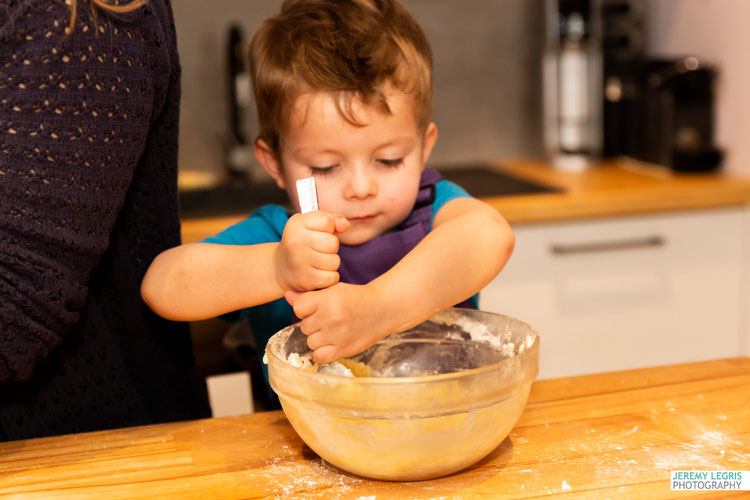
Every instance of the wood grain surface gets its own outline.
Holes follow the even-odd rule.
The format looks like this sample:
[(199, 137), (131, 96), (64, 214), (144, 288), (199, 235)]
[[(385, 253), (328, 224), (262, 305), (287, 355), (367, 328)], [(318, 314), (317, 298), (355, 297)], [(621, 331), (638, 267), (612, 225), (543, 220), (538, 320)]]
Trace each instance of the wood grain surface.
[(564, 494), (566, 498), (665, 498), (687, 494), (669, 490), (670, 470), (750, 470), (750, 357), (719, 360), (535, 382), (525, 413), (506, 440), (486, 458), (466, 470), (441, 479), (407, 483), (378, 482), (353, 476), (325, 463), (300, 440), (281, 412), (273, 412), (4, 443), (0, 444), (0, 497), (5, 498), (90, 498), (114, 500), (124, 498), (368, 498), (528, 498)]
[[(564, 192), (481, 198), (497, 209), (513, 225), (587, 218), (725, 207), (750, 204), (750, 179), (722, 173), (698, 174), (675, 174), (666, 168), (625, 159), (595, 165), (585, 171), (576, 173), (560, 171), (540, 162), (525, 161), (494, 165), (497, 169), (516, 176), (562, 188)], [(183, 219), (182, 236), (185, 243), (199, 241), (249, 216), (242, 214), (210, 218)]]
[(726, 173), (709, 173), (693, 174), (675, 173), (666, 168), (626, 159), (594, 165), (583, 172), (566, 172), (555, 169), (544, 163), (530, 161), (510, 163), (506, 165), (495, 165), (499, 170), (521, 177), (562, 188), (564, 192), (482, 199), (498, 209), (511, 224), (519, 224), (599, 217), (603, 217), (713, 208), (750, 204), (750, 179)]

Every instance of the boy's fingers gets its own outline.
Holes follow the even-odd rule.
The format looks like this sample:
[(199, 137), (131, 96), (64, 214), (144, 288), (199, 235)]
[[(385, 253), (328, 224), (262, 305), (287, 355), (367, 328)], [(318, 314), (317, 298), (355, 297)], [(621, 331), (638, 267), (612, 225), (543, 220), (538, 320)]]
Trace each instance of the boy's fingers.
[[(321, 332), (318, 330), (313, 333), (307, 334), (307, 344), (309, 348), (313, 351), (325, 345), (325, 341), (321, 337)], [(308, 324), (306, 328), (312, 329), (313, 327)]]
[[(313, 268), (304, 277), (297, 280), (291, 291), (302, 294), (324, 289), (334, 285), (338, 283), (340, 278), (338, 272), (334, 270), (324, 270)], [(300, 299), (300, 295), (293, 297), (294, 303), (289, 302), (290, 297), (285, 293), (285, 297), (292, 307), (295, 307)], [(297, 314), (298, 317), (303, 317)]]
[[(316, 339), (320, 336), (317, 335), (320, 330), (319, 326), (315, 324), (315, 317), (307, 317), (302, 319), (299, 323), (300, 330), (308, 337), (308, 347), (310, 347), (310, 337)], [(313, 340), (313, 345), (315, 345), (315, 340)]]
[(340, 257), (336, 253), (328, 254), (319, 253), (314, 256), (312, 263), (313, 267), (319, 270), (324, 271), (331, 271), (329, 272), (337, 271), (340, 265)]
[(339, 241), (337, 237), (330, 233), (317, 232), (311, 233), (310, 244), (311, 248), (317, 252), (328, 254), (337, 254), (339, 247)]
[(316, 292), (306, 292), (298, 295), (293, 306), (294, 313), (298, 318), (303, 319), (313, 314), (317, 309), (317, 302), (310, 296)]
[(284, 296), (285, 298), (289, 304), (289, 305), (294, 306), (294, 304), (297, 298), (301, 295), (299, 292), (289, 290), (291, 291), (285, 291)]
[(342, 214), (334, 213), (330, 215), (332, 215), (334, 223), (335, 229), (335, 234), (339, 234), (344, 232), (350, 228), (350, 222)]
[[(330, 363), (339, 359), (337, 352), (337, 347), (334, 345), (326, 345), (312, 350), (314, 350), (313, 356), (314, 360), (321, 364)], [(308, 345), (309, 343), (309, 337), (308, 339)]]
[(316, 275), (316, 281), (311, 288), (319, 290), (332, 286), (339, 282), (340, 277), (338, 271), (318, 271)]
[(315, 211), (302, 214), (302, 219), (304, 227), (310, 230), (326, 232), (333, 234), (335, 227), (334, 221), (332, 216), (326, 212), (322, 211)]

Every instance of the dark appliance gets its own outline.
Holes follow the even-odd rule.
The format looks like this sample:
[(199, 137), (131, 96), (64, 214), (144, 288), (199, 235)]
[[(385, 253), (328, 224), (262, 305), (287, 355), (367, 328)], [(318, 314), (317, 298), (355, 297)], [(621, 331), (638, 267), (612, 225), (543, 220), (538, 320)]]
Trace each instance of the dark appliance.
[(644, 14), (645, 10), (644, 0), (602, 0), (601, 13), (603, 72), (603, 146), (602, 157), (614, 157), (626, 154), (629, 135), (625, 128), (636, 101), (638, 79), (634, 73), (634, 69), (643, 58), (645, 46)]
[(714, 146), (714, 86), (717, 73), (715, 69), (702, 63), (698, 58), (690, 56), (674, 59), (649, 58), (644, 54), (645, 40), (643, 22), (645, 8), (643, 0), (602, 0), (603, 96), (603, 157), (615, 157), (625, 155), (644, 161), (671, 167), (674, 171), (689, 172), (712, 171), (720, 166), (723, 153)]
[(629, 155), (642, 160), (669, 166), (676, 171), (694, 172), (715, 170), (721, 164), (722, 154), (713, 144), (714, 116), (714, 94), (713, 89), (716, 73), (712, 68), (704, 66), (694, 56), (675, 60), (643, 60), (642, 83), (640, 105), (637, 115), (641, 121), (630, 125), (630, 134), (637, 139)]

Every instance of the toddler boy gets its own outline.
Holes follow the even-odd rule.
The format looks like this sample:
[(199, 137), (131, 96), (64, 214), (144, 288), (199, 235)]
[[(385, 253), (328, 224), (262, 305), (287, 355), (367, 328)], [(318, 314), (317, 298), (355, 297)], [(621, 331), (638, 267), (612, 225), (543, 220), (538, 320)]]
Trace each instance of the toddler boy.
[[(419, 25), (397, 0), (290, 0), (283, 3), (280, 13), (266, 20), (253, 38), (250, 53), (252, 77), (261, 131), (253, 149), (257, 159), (280, 188), (287, 191), (293, 212), (274, 204), (260, 208), (243, 221), (202, 242), (169, 249), (155, 259), (142, 283), (142, 296), (155, 312), (169, 319), (185, 321), (198, 320), (229, 313), (239, 317), (249, 317), (258, 347), (263, 350), (270, 336), (297, 318), (318, 363), (326, 363), (359, 353), (387, 335), (410, 328), (443, 309), (458, 304), (472, 306), (467, 301), (498, 274), (511, 255), (515, 239), (509, 225), (498, 212), (425, 166), (437, 138), (437, 126), (430, 120), (433, 96), (430, 47)], [(320, 210), (300, 215), (297, 200), (296, 179), (315, 176)]]

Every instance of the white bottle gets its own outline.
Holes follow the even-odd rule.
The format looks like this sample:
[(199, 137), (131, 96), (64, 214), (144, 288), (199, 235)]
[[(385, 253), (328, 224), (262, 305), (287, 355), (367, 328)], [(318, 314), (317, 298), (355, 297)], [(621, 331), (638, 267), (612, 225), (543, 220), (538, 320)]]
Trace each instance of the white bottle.
[[(564, 25), (564, 33), (560, 33), (556, 27), (552, 40), (548, 40), (543, 69), (544, 85), (545, 143), (548, 155), (554, 165), (567, 170), (583, 170), (601, 153), (601, 114), (602, 100), (601, 77), (601, 53), (598, 41), (587, 30), (583, 15), (578, 12), (570, 12), (559, 22)], [(556, 10), (547, 13), (557, 18)]]

